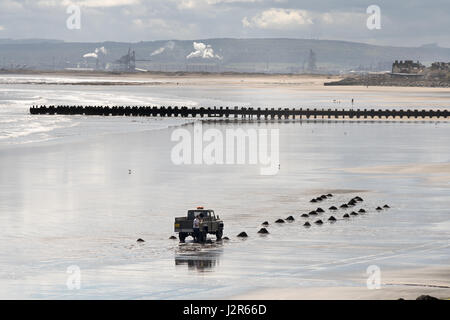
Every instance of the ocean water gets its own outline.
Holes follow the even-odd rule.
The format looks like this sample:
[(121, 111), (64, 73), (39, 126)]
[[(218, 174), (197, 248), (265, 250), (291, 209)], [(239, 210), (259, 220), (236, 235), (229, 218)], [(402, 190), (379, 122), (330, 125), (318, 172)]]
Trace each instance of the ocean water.
[[(448, 266), (450, 261), (449, 172), (442, 168), (429, 171), (419, 170), (423, 164), (433, 167), (448, 164), (450, 159), (450, 123), (354, 122), (330, 121), (256, 123), (210, 122), (202, 124), (204, 129), (280, 130), (280, 171), (274, 176), (262, 176), (258, 165), (176, 165), (171, 161), (172, 132), (180, 128), (193, 131), (193, 121), (182, 119), (154, 119), (53, 116), (29, 116), (27, 106), (40, 103), (210, 105), (258, 104), (263, 101), (272, 107), (279, 97), (281, 105), (295, 105), (299, 98), (297, 92), (250, 88), (193, 88), (129, 86), (73, 86), (10, 84), (0, 86), (0, 298), (185, 299), (227, 298), (250, 291), (266, 288), (365, 286), (368, 266), (377, 265), (381, 271), (434, 266)], [(198, 204), (214, 209), (225, 222), (225, 235), (231, 240), (203, 246), (168, 239), (173, 233), (173, 220)], [(320, 206), (325, 209), (348, 201), (358, 194), (365, 201), (350, 210), (328, 211), (317, 218), (304, 219), (299, 216)], [(80, 269), (80, 289), (67, 285), (71, 265)], [(303, 103), (314, 105), (319, 99), (330, 100), (336, 92), (320, 98), (314, 93), (308, 96), (305, 89)], [(368, 213), (345, 221), (343, 214), (364, 207)], [(325, 193), (333, 193), (335, 197), (316, 204), (308, 201)], [(269, 235), (263, 236), (257, 234), (262, 222), (270, 221)], [(313, 222), (320, 218), (326, 222), (322, 226), (302, 227), (305, 221)], [(274, 221), (292, 215), (295, 222), (276, 225)], [(243, 240), (235, 237), (240, 231), (246, 231), (250, 238)], [(377, 212), (374, 208), (388, 203), (392, 209)], [(333, 224), (326, 221), (331, 214), (339, 220)], [(138, 238), (144, 239), (146, 243), (135, 243)]]
[[(439, 89), (389, 88), (371, 88), (327, 87), (282, 83), (267, 89), (267, 84), (243, 84), (179, 85), (173, 80), (149, 79), (114, 79), (103, 77), (71, 77), (40, 75), (3, 75), (0, 79), (0, 145), (12, 145), (50, 140), (58, 138), (85, 136), (90, 134), (138, 131), (164, 127), (168, 124), (179, 124), (181, 120), (155, 119), (125, 119), (85, 117), (51, 117), (33, 116), (28, 113), (28, 108), (33, 105), (45, 104), (50, 105), (64, 104), (105, 105), (199, 106), (209, 107), (218, 106), (268, 107), (339, 108), (406, 108), (416, 109), (427, 108), (450, 108), (450, 92)], [(156, 84), (154, 85), (135, 85), (143, 82)], [(103, 85), (109, 83), (116, 83), (116, 85)], [(129, 85), (117, 85), (118, 83), (126, 83)], [(350, 103), (354, 98), (354, 106)]]

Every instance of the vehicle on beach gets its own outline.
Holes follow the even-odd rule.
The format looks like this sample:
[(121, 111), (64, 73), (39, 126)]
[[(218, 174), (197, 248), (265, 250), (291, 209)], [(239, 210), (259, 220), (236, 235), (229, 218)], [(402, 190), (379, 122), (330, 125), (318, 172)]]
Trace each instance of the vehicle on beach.
[[(174, 231), (179, 234), (179, 238), (180, 242), (184, 243), (186, 238), (189, 236), (193, 237), (196, 242), (203, 243), (207, 240), (207, 235), (211, 234), (215, 235), (217, 240), (221, 240), (223, 235), (224, 224), (218, 215), (216, 217), (214, 210), (206, 209), (202, 207), (198, 207), (194, 210), (188, 210), (186, 217), (176, 217), (174, 225)], [(194, 219), (197, 217), (201, 217), (199, 223), (199, 229), (196, 235), (193, 225), (194, 225)]]

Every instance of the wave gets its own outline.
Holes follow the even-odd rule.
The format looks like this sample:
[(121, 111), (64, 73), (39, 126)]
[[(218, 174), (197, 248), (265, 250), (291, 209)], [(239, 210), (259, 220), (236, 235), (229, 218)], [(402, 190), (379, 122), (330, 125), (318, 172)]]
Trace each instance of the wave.
[[(165, 93), (149, 92), (141, 87), (134, 89), (125, 88), (121, 89), (104, 87), (100, 89), (95, 88), (67, 89), (67, 87), (49, 88), (38, 86), (23, 87), (11, 85), (0, 88), (0, 146), (39, 142), (48, 140), (90, 136), (104, 134), (123, 133), (162, 129), (187, 123), (188, 119), (167, 119), (116, 117), (52, 116), (30, 115), (29, 108), (33, 105), (55, 104), (110, 105), (146, 105), (159, 106), (168, 103), (174, 105), (196, 106), (197, 102), (183, 98), (179, 98), (171, 93)], [(29, 76), (25, 80), (18, 77), (9, 77), (16, 81), (30, 81)], [(50, 82), (54, 80), (45, 79)]]
[(32, 85), (86, 85), (109, 86), (123, 86), (130, 85), (134, 86), (145, 85), (151, 85), (155, 86), (159, 85), (170, 84), (170, 82), (157, 81), (139, 80), (121, 80), (101, 78), (84, 78), (46, 77), (42, 78), (34, 77), (2, 77), (0, 80), (0, 84), (7, 85), (21, 84)]

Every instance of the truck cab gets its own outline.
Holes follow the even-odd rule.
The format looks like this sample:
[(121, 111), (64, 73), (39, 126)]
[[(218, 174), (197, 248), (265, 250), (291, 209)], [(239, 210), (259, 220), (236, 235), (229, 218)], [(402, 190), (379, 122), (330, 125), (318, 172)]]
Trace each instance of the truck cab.
[[(223, 233), (224, 224), (218, 215), (216, 217), (214, 210), (208, 209), (204, 209), (204, 207), (197, 207), (196, 209), (188, 210), (185, 217), (175, 217), (174, 230), (175, 232), (179, 233), (180, 242), (185, 242), (186, 237), (190, 236), (193, 237), (196, 242), (205, 242), (207, 239), (207, 234), (211, 234), (216, 235), (217, 241), (221, 240)], [(200, 231), (198, 239), (194, 238), (194, 234), (193, 223), (196, 216), (202, 216), (199, 227)]]

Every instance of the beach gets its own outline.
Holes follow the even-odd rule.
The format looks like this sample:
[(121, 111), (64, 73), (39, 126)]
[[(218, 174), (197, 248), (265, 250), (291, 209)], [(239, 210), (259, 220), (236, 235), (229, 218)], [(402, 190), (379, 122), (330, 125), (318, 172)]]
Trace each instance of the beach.
[[(8, 299), (274, 299), (414, 299), (423, 293), (449, 299), (450, 221), (448, 217), (450, 178), (450, 122), (360, 122), (344, 121), (202, 122), (203, 130), (279, 130), (279, 173), (268, 176), (260, 175), (260, 166), (248, 163), (236, 165), (176, 165), (171, 159), (173, 131), (182, 128), (192, 133), (199, 120), (120, 117), (56, 116), (31, 116), (28, 107), (35, 104), (152, 105), (287, 107), (306, 106), (349, 108), (353, 97), (358, 108), (372, 107), (450, 108), (449, 90), (432, 88), (322, 87), (327, 77), (210, 75), (95, 77), (44, 74), (4, 76), (0, 88), (0, 213), (0, 297)], [(200, 246), (189, 242), (183, 245), (172, 239), (174, 218), (199, 205), (213, 209), (224, 221), (227, 241)], [(80, 288), (74, 290), (67, 287), (68, 269), (76, 265), (82, 274)], [(369, 289), (367, 269), (372, 266), (380, 268), (382, 289)], [(300, 216), (320, 206), (326, 210), (319, 217), (326, 223), (304, 228), (303, 223), (316, 220)], [(329, 212), (329, 206), (337, 206), (357, 196), (365, 200), (353, 208)], [(310, 199), (329, 192), (334, 196), (320, 203), (311, 203)], [(361, 208), (368, 212), (346, 220), (342, 215)], [(263, 221), (269, 221), (269, 235), (257, 234)], [(293, 215), (294, 222), (278, 225), (273, 222)], [(242, 230), (250, 235), (246, 240), (235, 237)], [(103, 83), (90, 86), (83, 77)], [(154, 84), (135, 85), (131, 81), (147, 81)], [(377, 212), (376, 207), (386, 204), (391, 207)], [(331, 214), (338, 218), (335, 223), (326, 221)], [(105, 84), (105, 79), (121, 84)]]
[(450, 288), (449, 277), (450, 279), (449, 269), (444, 267), (438, 268), (433, 267), (422, 269), (404, 269), (399, 271), (387, 272), (383, 272), (383, 284), (377, 289), (367, 289), (366, 284), (362, 282), (359, 286), (347, 287), (320, 287), (285, 289), (278, 289), (262, 290), (258, 292), (251, 292), (238, 296), (231, 297), (232, 299), (243, 300), (266, 300), (270, 299), (283, 300), (385, 300), (396, 300), (401, 299), (410, 300), (414, 300), (422, 295), (428, 295), (447, 300)]

